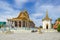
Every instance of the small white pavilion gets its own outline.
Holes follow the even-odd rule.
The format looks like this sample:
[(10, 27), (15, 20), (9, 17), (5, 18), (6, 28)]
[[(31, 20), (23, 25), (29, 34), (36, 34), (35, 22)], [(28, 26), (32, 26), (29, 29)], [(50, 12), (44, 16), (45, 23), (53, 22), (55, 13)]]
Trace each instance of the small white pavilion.
[(48, 11), (46, 11), (46, 15), (45, 18), (42, 19), (43, 25), (43, 29), (51, 29), (51, 20), (48, 15)]

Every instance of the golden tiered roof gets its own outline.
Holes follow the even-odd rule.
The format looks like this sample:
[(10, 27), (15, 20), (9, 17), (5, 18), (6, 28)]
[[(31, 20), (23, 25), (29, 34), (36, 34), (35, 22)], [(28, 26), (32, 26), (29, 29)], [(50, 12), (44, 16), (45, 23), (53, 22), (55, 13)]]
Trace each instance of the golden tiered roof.
[(29, 16), (26, 10), (21, 12), (20, 12), (19, 16), (16, 18), (22, 18), (20, 17), (24, 18), (23, 17), (29, 18)]
[(10, 19), (7, 20), (13, 20), (11, 21), (18, 20), (25, 20), (30, 21), (29, 16), (27, 11), (25, 10), (26, 11), (21, 11), (18, 16), (18, 17)]
[(42, 19), (42, 21), (47, 20), (51, 20), (48, 15), (48, 11), (46, 11), (46, 15), (44, 19)]

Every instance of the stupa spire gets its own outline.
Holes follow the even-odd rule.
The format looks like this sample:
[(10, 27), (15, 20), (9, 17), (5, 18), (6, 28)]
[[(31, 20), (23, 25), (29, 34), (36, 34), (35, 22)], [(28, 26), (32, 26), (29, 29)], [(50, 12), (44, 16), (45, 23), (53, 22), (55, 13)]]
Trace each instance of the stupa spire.
[(48, 9), (46, 12), (46, 15), (44, 19), (42, 20), (51, 20), (48, 15)]
[(46, 12), (46, 17), (44, 18), (49, 18), (48, 15), (48, 9)]

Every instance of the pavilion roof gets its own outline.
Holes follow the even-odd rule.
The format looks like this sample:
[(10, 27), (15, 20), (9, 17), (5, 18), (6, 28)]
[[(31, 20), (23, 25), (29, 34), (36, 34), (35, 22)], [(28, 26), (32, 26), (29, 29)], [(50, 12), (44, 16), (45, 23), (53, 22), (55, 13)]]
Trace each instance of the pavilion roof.
[(48, 15), (48, 11), (46, 11), (46, 15), (44, 19), (42, 19), (42, 21), (47, 20), (51, 20)]

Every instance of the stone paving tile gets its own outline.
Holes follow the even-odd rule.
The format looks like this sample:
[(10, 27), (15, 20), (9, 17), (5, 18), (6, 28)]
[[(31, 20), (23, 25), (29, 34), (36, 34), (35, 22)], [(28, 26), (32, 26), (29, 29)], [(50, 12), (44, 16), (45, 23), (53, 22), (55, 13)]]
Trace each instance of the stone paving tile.
[(5, 33), (1, 34), (0, 35), (0, 40), (60, 40), (60, 33), (56, 32), (45, 32), (41, 34), (37, 33), (20, 33), (8, 34), (3, 34)]

